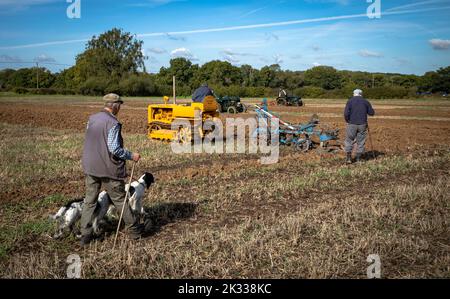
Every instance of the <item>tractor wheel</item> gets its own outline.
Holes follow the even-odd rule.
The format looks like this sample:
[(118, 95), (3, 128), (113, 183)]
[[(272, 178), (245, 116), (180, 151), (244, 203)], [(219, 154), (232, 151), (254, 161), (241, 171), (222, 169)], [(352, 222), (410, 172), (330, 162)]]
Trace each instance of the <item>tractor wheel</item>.
[(228, 113), (232, 114), (236, 114), (237, 112), (237, 111), (236, 107), (232, 106), (230, 106), (227, 110)]
[(192, 142), (192, 131), (190, 127), (184, 127), (180, 128), (177, 134), (177, 138), (178, 142), (185, 144), (191, 144)]
[(311, 141), (308, 139), (301, 143), (297, 143), (295, 146), (295, 149), (302, 152), (306, 152), (309, 151), (312, 145)]
[(156, 124), (151, 124), (148, 128), (148, 134), (150, 134), (154, 131), (160, 130), (162, 129), (160, 125)]
[(286, 106), (287, 104), (287, 103), (286, 99), (282, 98), (278, 98), (277, 101), (277, 105), (282, 106)]
[(241, 106), (239, 110), (240, 113), (244, 113), (247, 112), (247, 107), (243, 104), (241, 104)]

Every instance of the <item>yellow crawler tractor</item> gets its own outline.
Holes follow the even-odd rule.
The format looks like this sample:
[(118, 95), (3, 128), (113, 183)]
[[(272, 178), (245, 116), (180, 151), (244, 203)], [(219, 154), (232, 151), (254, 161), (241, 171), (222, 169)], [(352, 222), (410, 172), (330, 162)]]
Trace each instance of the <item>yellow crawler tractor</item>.
[[(200, 138), (203, 138), (208, 132), (203, 131), (203, 124), (209, 120), (213, 121), (219, 114), (217, 111), (217, 102), (213, 96), (207, 96), (202, 103), (172, 104), (168, 103), (169, 98), (164, 96), (164, 104), (154, 104), (148, 106), (148, 138), (166, 141), (171, 141), (175, 140), (184, 143), (191, 143), (193, 139), (195, 130), (198, 130)], [(172, 130), (172, 123), (178, 120), (183, 121), (189, 121), (191, 125), (190, 127), (181, 127), (176, 130)]]

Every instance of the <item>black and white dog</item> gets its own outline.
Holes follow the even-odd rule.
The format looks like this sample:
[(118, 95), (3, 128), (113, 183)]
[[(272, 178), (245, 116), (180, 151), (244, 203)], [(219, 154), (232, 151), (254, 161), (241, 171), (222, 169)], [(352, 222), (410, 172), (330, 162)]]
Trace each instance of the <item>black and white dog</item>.
[[(74, 233), (77, 238), (82, 237), (76, 223), (81, 217), (84, 199), (78, 199), (72, 200), (58, 210), (56, 214), (50, 216), (50, 219), (56, 221), (57, 225), (57, 230), (53, 237), (54, 239), (58, 239), (71, 233)], [(154, 182), (153, 174), (145, 172), (138, 180), (131, 183), (131, 187), (126, 183), (125, 190), (129, 190), (129, 196), (128, 203), (133, 214), (140, 219), (140, 217), (146, 215), (142, 203), (146, 189), (148, 189)], [(99, 235), (101, 232), (101, 224), (108, 219), (113, 219), (116, 211), (111, 199), (106, 191), (102, 191), (98, 197), (97, 203), (92, 222), (93, 230), (95, 235)]]

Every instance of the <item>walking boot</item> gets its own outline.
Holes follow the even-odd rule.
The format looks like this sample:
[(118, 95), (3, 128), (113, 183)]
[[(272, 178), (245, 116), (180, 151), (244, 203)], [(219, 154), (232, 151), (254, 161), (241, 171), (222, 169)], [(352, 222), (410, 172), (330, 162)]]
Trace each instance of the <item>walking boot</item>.
[(143, 225), (140, 224), (135, 227), (131, 228), (128, 229), (128, 236), (133, 240), (137, 240), (143, 237), (143, 235), (145, 231), (145, 229)]
[(356, 163), (360, 163), (361, 161), (361, 154), (357, 154), (355, 159), (356, 161)]

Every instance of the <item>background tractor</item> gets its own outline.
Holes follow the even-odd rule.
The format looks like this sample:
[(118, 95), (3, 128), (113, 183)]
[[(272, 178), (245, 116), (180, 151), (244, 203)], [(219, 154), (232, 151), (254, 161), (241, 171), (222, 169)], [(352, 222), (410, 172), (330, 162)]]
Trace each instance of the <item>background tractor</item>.
[(216, 102), (217, 100), (218, 107), (217, 111), (220, 112), (225, 112), (233, 114), (246, 112), (246, 108), (241, 102), (240, 97), (236, 96), (226, 96), (222, 97), (216, 97)]
[(294, 96), (290, 96), (283, 90), (281, 91), (280, 91), (279, 95), (276, 100), (277, 105), (282, 106), (299, 106), (297, 107), (303, 106), (303, 102), (301, 98), (302, 97)]

